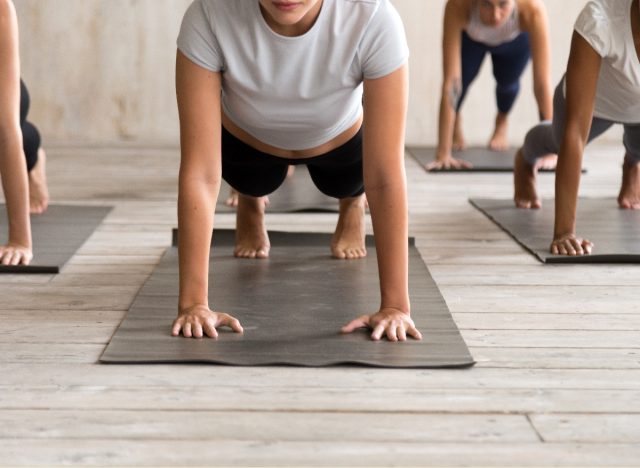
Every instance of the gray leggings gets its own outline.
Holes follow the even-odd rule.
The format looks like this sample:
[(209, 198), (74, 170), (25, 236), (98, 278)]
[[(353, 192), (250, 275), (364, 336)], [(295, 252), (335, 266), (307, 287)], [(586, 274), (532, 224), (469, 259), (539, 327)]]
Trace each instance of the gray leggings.
[[(545, 121), (532, 128), (526, 135), (523, 150), (524, 159), (529, 165), (534, 165), (537, 159), (548, 154), (557, 154), (563, 137), (566, 120), (566, 102), (563, 91), (564, 77), (555, 90), (553, 105), (553, 121)], [(640, 124), (624, 124), (624, 135), (623, 142), (627, 153), (626, 160), (631, 163), (640, 163)], [(596, 117), (592, 119), (591, 127), (587, 143), (599, 136), (617, 122)]]

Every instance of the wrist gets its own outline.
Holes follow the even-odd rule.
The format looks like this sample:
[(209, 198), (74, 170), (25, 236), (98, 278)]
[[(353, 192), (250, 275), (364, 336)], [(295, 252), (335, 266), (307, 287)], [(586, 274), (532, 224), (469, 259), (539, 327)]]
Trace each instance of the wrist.
[(399, 311), (407, 315), (410, 315), (410, 304), (408, 298), (405, 300), (397, 301), (385, 300), (381, 301), (380, 309), (391, 309)]

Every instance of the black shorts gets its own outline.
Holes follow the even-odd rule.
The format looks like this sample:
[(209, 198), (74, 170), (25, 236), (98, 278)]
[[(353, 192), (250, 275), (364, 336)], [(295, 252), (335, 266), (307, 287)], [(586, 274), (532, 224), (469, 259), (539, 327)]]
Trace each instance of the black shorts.
[(299, 159), (283, 158), (259, 151), (236, 138), (223, 127), (221, 143), (222, 151), (222, 175), (224, 180), (239, 193), (255, 197), (265, 196), (275, 191), (285, 180), (289, 165), (306, 165), (312, 180), (318, 189), (328, 196), (340, 199), (358, 196), (364, 193), (362, 154), (362, 129), (351, 139), (343, 145), (327, 153), (314, 157)]

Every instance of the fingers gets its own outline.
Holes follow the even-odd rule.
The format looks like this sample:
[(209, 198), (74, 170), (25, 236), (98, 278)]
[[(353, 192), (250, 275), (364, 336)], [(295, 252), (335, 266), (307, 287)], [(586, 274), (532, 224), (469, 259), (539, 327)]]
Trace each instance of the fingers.
[(593, 243), (587, 239), (578, 238), (572, 235), (567, 237), (559, 239), (553, 241), (550, 248), (551, 253), (555, 255), (576, 256), (588, 255), (592, 253)]
[(421, 340), (422, 339), (422, 335), (420, 331), (414, 326), (416, 325), (410, 325), (407, 329), (407, 333), (413, 338), (417, 340)]
[(365, 328), (369, 327), (370, 319), (369, 315), (364, 315), (352, 321), (343, 327), (342, 326), (341, 333), (351, 333), (355, 330), (361, 328)]
[(242, 334), (243, 333), (243, 329), (239, 321), (235, 318), (227, 314), (220, 314), (217, 322), (216, 326), (226, 326), (232, 329), (234, 332)]
[(207, 306), (199, 306), (183, 312), (173, 323), (171, 334), (178, 337), (182, 331), (183, 337), (192, 338), (201, 338), (206, 337), (217, 339), (219, 335), (217, 328), (221, 326), (225, 326), (231, 328), (234, 332), (242, 334), (244, 330), (239, 321), (235, 318), (228, 314), (215, 312), (211, 311)]

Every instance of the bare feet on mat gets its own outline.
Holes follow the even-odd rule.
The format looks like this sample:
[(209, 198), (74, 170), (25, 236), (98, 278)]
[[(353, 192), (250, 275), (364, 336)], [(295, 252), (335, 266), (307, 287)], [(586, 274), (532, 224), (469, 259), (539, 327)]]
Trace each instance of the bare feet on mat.
[(629, 163), (625, 160), (623, 167), (622, 183), (618, 199), (619, 206), (624, 209), (631, 209), (636, 210), (640, 209), (640, 164), (636, 163)]
[(488, 146), (491, 150), (498, 151), (503, 151), (508, 149), (508, 118), (506, 114), (499, 113), (496, 118), (495, 123), (495, 127), (494, 132), (489, 142)]
[(536, 179), (537, 171), (536, 167), (530, 165), (525, 161), (521, 150), (518, 150), (515, 158), (514, 169), (514, 190), (515, 188), (514, 199), (515, 203), (518, 208), (529, 209), (537, 209), (541, 207), (541, 202), (537, 194), (536, 185)]
[(541, 170), (555, 170), (557, 163), (558, 158), (556, 154), (550, 154), (540, 158), (536, 162), (536, 169)]
[(454, 131), (453, 135), (452, 146), (453, 150), (457, 151), (462, 150), (466, 148), (466, 143), (463, 132), (462, 127), (462, 118), (460, 113), (457, 113), (454, 125)]
[(240, 194), (238, 200), (238, 205), (236, 223), (236, 243), (234, 251), (234, 256), (241, 258), (268, 258), (270, 248), (270, 244), (265, 224), (265, 208), (266, 204), (265, 197), (257, 198)]
[(345, 199), (340, 200), (340, 213), (336, 229), (332, 239), (331, 250), (333, 257), (339, 259), (359, 259), (365, 257), (367, 254), (365, 246), (365, 218), (364, 195), (358, 197)]
[(40, 214), (45, 212), (49, 203), (49, 195), (46, 176), (46, 152), (41, 148), (38, 152), (38, 159), (36, 164), (30, 172), (28, 177), (29, 183), (29, 188), (30, 210), (31, 213)]

